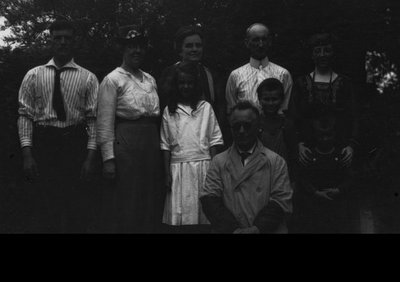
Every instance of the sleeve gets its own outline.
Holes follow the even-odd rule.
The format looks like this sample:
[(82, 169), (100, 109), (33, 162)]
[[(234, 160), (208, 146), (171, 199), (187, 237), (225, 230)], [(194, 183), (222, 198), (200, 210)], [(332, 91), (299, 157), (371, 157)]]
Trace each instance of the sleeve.
[(315, 179), (315, 173), (313, 168), (311, 167), (307, 167), (302, 165), (298, 165), (298, 174), (299, 174), (297, 187), (305, 193), (311, 195), (313, 195), (317, 190), (312, 180)]
[(104, 161), (114, 158), (114, 148), (113, 148), (115, 137), (114, 127), (115, 121), (116, 110), (117, 102), (117, 88), (114, 84), (110, 78), (106, 77), (101, 84), (99, 90), (98, 100), (97, 123), (97, 143), (101, 148), (102, 157)]
[(292, 196), (293, 192), (290, 184), (288, 170), (287, 165), (285, 161), (282, 157), (277, 156), (274, 167), (273, 180), (273, 185), (271, 190), (270, 201), (274, 201), (281, 206), (283, 210), (287, 213), (292, 213)]
[(223, 145), (224, 143), (221, 130), (215, 114), (213, 109), (210, 104), (209, 107), (209, 112), (210, 114), (208, 128), (209, 143), (211, 147), (219, 145)]
[(226, 102), (227, 110), (227, 115), (229, 115), (233, 107), (237, 104), (238, 100), (237, 97), (236, 78), (234, 73), (232, 72), (229, 76), (227, 81), (225, 93)]
[(295, 82), (292, 89), (291, 99), (289, 105), (289, 113), (294, 122), (294, 126), (296, 134), (297, 141), (298, 143), (303, 142), (308, 143), (310, 134), (310, 129), (306, 122), (305, 123), (304, 110), (305, 103), (306, 98), (304, 94), (304, 90), (305, 92), (307, 87), (305, 82), (303, 81), (303, 77), (299, 77)]
[(22, 148), (28, 146), (32, 146), (33, 125), (35, 110), (35, 89), (36, 73), (34, 70), (30, 70), (25, 76), (22, 82), (19, 90), (18, 99), (19, 107), (18, 112), (19, 116), (18, 121), (18, 131), (20, 140), (20, 144)]
[(223, 185), (221, 177), (221, 172), (218, 163), (218, 156), (211, 161), (210, 167), (207, 173), (205, 184), (202, 188), (200, 192), (200, 199), (202, 206), (203, 211), (210, 222), (214, 231), (218, 233), (232, 233), (235, 229), (239, 228), (239, 224), (233, 214), (226, 207), (223, 202), (222, 196), (223, 194)]
[(353, 84), (352, 84), (350, 80), (349, 79), (346, 83), (346, 88), (345, 90), (348, 94), (350, 98), (349, 97), (347, 108), (348, 108), (348, 112), (351, 117), (351, 135), (348, 141), (349, 145), (354, 148), (358, 145), (360, 140), (359, 141), (360, 132), (359, 128), (360, 120), (360, 110), (359, 103), (357, 103), (356, 98), (355, 88)]
[(254, 224), (262, 233), (271, 232), (275, 231), (283, 221), (286, 214), (290, 214), (292, 211), (292, 196), (293, 192), (290, 184), (288, 172), (286, 163), (283, 158), (278, 156), (273, 164), (274, 170), (272, 174), (272, 184), (270, 197), (269, 202), (257, 215), (255, 219)]
[(160, 146), (161, 150), (170, 151), (170, 139), (168, 127), (169, 121), (168, 107), (167, 106), (164, 110), (164, 112), (162, 118), (160, 132)]
[(87, 148), (90, 149), (95, 150), (97, 149), (96, 138), (96, 120), (97, 102), (99, 86), (98, 80), (94, 74), (90, 74), (88, 78), (87, 85), (88, 86), (87, 91), (87, 96), (85, 108), (85, 114), (88, 127), (88, 131), (89, 136)]
[(284, 88), (284, 100), (281, 107), (281, 110), (286, 111), (284, 110), (288, 110), (289, 104), (291, 97), (292, 90), (293, 86), (293, 81), (291, 76), (289, 72), (287, 71), (285, 71), (283, 75), (283, 81), (282, 81)]
[(296, 166), (298, 153), (298, 139), (293, 121), (289, 118), (287, 118), (285, 122), (284, 133), (284, 138), (285, 142), (288, 152), (288, 156), (287, 163), (290, 180), (293, 183), (296, 179), (297, 174), (295, 170), (296, 170)]

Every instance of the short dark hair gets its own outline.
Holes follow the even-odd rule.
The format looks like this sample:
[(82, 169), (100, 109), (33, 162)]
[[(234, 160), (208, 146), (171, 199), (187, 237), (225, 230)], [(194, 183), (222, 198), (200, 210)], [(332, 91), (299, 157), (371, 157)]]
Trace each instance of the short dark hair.
[(203, 40), (203, 34), (201, 28), (195, 25), (188, 25), (182, 27), (176, 32), (175, 37), (174, 44), (175, 42), (175, 48), (177, 52), (181, 52), (180, 51), (182, 48), (183, 41), (188, 37), (194, 35), (199, 35), (202, 40)]
[(55, 20), (49, 27), (50, 34), (51, 34), (56, 30), (72, 30), (74, 35), (75, 35), (76, 31), (76, 29), (74, 25), (71, 21), (60, 19), (62, 20)]
[(260, 118), (260, 113), (259, 109), (253, 102), (246, 100), (245, 100), (237, 103), (232, 109), (230, 113), (230, 120), (232, 117), (233, 113), (237, 110), (249, 110), (253, 111), (256, 116), (256, 118), (257, 122)]
[(258, 85), (257, 92), (259, 99), (263, 90), (270, 91), (278, 91), (281, 98), (283, 99), (284, 97), (284, 89), (283, 85), (281, 81), (275, 78), (268, 78), (264, 80), (263, 80), (259, 86)]

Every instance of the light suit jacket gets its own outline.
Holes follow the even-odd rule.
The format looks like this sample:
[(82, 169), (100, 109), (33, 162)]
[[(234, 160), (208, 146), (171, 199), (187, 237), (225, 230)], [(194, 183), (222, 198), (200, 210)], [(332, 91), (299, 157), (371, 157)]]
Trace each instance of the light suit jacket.
[[(292, 196), (293, 192), (290, 183), (286, 162), (282, 157), (263, 146), (259, 140), (254, 152), (249, 158), (247, 165), (243, 167), (240, 156), (234, 145), (224, 152), (216, 156), (212, 161), (207, 175), (205, 184), (201, 192), (201, 197), (210, 196), (218, 197), (222, 198), (224, 205), (233, 215), (241, 228), (251, 227), (260, 211), (272, 202), (275, 202), (287, 214), (292, 213)], [(285, 222), (282, 223), (276, 232), (286, 232), (287, 230)]]

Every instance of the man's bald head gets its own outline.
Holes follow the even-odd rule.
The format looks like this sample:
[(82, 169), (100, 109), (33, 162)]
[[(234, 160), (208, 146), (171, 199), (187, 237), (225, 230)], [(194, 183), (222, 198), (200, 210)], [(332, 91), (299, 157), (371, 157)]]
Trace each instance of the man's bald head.
[(257, 60), (261, 60), (265, 58), (271, 45), (271, 40), (270, 31), (267, 26), (261, 23), (254, 23), (247, 29), (246, 33), (245, 46), (249, 49), (251, 57)]
[(265, 25), (261, 23), (255, 23), (253, 24), (247, 28), (246, 33), (246, 38), (248, 38), (252, 35), (260, 33), (266, 33), (268, 36), (270, 32), (268, 27)]

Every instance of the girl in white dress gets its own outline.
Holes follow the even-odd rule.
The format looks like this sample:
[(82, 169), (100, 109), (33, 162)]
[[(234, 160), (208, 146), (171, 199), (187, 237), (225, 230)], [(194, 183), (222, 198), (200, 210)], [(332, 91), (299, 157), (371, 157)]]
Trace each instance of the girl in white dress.
[[(199, 192), (204, 183), (211, 158), (218, 152), (216, 146), (223, 145), (222, 135), (214, 111), (209, 103), (201, 99), (201, 89), (198, 83), (198, 71), (195, 64), (189, 62), (180, 64), (176, 71), (168, 104), (164, 110), (161, 127), (161, 149), (164, 155), (164, 164), (166, 179), (166, 185), (168, 189), (164, 206), (163, 223), (173, 226), (198, 226), (209, 223), (202, 210), (199, 198)], [(204, 228), (196, 228), (198, 233)], [(193, 230), (184, 227), (182, 230)]]

